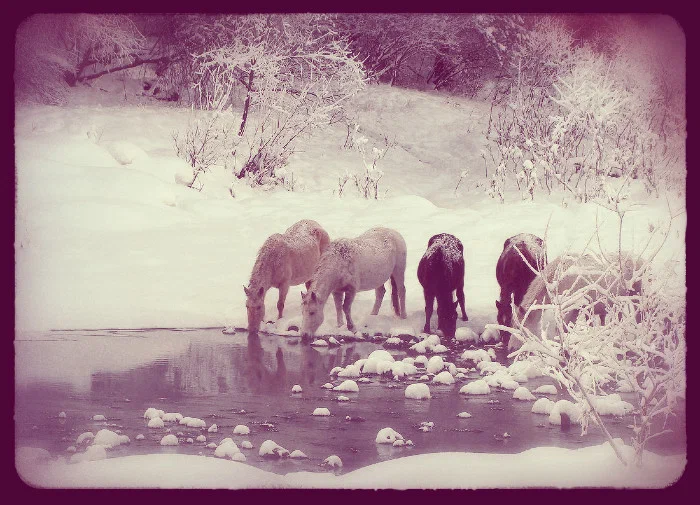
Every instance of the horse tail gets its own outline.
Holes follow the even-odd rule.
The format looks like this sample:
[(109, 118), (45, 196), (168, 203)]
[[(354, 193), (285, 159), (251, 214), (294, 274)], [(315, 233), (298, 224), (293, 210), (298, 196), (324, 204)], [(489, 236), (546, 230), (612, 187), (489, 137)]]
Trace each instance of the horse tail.
[(400, 311), (398, 294), (398, 290), (396, 282), (394, 276), (391, 276), (390, 280), (391, 280), (392, 293), (391, 294), (393, 308), (396, 315), (400, 317)]

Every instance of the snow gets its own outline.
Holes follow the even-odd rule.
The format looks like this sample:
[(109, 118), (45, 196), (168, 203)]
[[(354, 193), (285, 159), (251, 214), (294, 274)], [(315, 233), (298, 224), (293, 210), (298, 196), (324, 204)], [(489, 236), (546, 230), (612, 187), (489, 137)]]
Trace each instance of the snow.
[(225, 438), (217, 447), (213, 455), (220, 458), (233, 458), (234, 455), (240, 452), (238, 447), (233, 440), (229, 438)]
[(303, 452), (302, 451), (297, 449), (297, 450), (292, 451), (289, 456), (290, 458), (297, 459), (305, 459), (309, 457)]
[(322, 464), (324, 466), (328, 466), (332, 468), (341, 468), (343, 465), (341, 459), (336, 455), (331, 455), (324, 460)]
[(259, 456), (269, 456), (284, 457), (289, 455), (289, 451), (280, 446), (272, 440), (265, 440), (261, 445), (259, 451)]
[(556, 387), (553, 385), (541, 385), (534, 390), (533, 393), (549, 394), (553, 394), (555, 395), (558, 393)]
[(405, 444), (404, 440), (398, 439), (394, 441), (392, 445), (393, 447), (397, 447), (404, 446)]
[(434, 346), (432, 350), (433, 352), (438, 354), (442, 353), (446, 353), (450, 350), (447, 347), (441, 344), (437, 344), (439, 345)]
[(420, 364), (421, 365), (426, 366), (428, 362), (428, 358), (427, 357), (423, 355), (419, 355), (414, 358), (414, 364), (416, 365)]
[(230, 458), (234, 461), (241, 462), (245, 462), (247, 459), (245, 455), (243, 453), (239, 452), (237, 453), (236, 453)]
[(514, 380), (505, 378), (501, 378), (500, 381), (500, 387), (510, 390), (517, 390), (520, 386), (518, 382)]
[(336, 391), (351, 392), (358, 392), (359, 388), (356, 382), (352, 380), (346, 380), (339, 385), (332, 388)]
[(479, 338), (484, 343), (498, 342), (501, 340), (500, 331), (493, 327), (487, 325), (484, 329)]
[(470, 413), (466, 412), (461, 412), (457, 414), (457, 417), (462, 418), (469, 418), (473, 416)]
[(322, 385), (322, 388), (327, 389), (333, 389), (333, 384), (329, 383), (324, 383), (326, 384)]
[(292, 387), (292, 393), (300, 393), (303, 391), (301, 386), (297, 384)]
[(549, 424), (561, 425), (561, 413), (568, 415), (571, 424), (580, 424), (582, 414), (580, 408), (575, 404), (568, 400), (559, 400), (554, 405), (549, 415)]
[(380, 444), (393, 444), (395, 440), (399, 439), (403, 441), (403, 436), (391, 428), (387, 427), (380, 430), (376, 436), (375, 443)]
[(125, 435), (121, 435), (107, 429), (103, 429), (98, 431), (93, 440), (93, 445), (101, 445), (106, 447), (104, 448), (113, 448), (118, 446), (122, 444), (126, 444), (130, 443), (129, 437)]
[(241, 442), (241, 447), (245, 449), (251, 449), (253, 448), (253, 444), (249, 441), (247, 440), (243, 440), (245, 441)]
[(350, 364), (338, 373), (338, 377), (355, 377), (355, 378), (360, 376), (360, 367), (354, 364)]
[(182, 414), (178, 413), (166, 413), (162, 416), (162, 420), (165, 422), (178, 422), (183, 418)]
[(405, 398), (421, 400), (424, 399), (430, 399), (430, 391), (428, 385), (423, 383), (414, 383), (406, 387), (405, 392)]
[(442, 371), (435, 376), (432, 381), (433, 383), (440, 384), (450, 385), (455, 383), (455, 379), (450, 373), (449, 371)]
[(471, 382), (461, 387), (458, 393), (464, 394), (481, 395), (490, 393), (490, 389), (488, 385), (484, 379), (480, 379)]
[(193, 439), (190, 437), (189, 436), (186, 440), (186, 444), (187, 443), (191, 444), (194, 443), (194, 439)]
[(208, 429), (207, 431), (210, 433), (214, 433), (218, 432), (218, 428), (217, 424), (212, 424)]
[(389, 331), (389, 335), (392, 337), (397, 338), (401, 336), (408, 336), (412, 337), (416, 335), (415, 331), (412, 327), (405, 326), (401, 327), (392, 327)]
[(81, 453), (76, 453), (71, 456), (70, 461), (71, 463), (75, 463), (83, 461), (94, 461), (103, 460), (107, 458), (106, 448), (102, 445), (91, 445), (86, 448), (85, 452)]
[(313, 411), (312, 415), (315, 416), (331, 416), (330, 412), (328, 408), (318, 407)]
[(142, 434), (137, 434), (135, 438), (137, 440), (144, 440), (145, 438), (146, 437)]
[(445, 365), (442, 356), (432, 356), (429, 360), (426, 366), (426, 372), (434, 374), (437, 373), (443, 369)]
[(465, 342), (470, 341), (475, 343), (478, 342), (479, 336), (475, 331), (470, 328), (466, 327), (460, 327), (456, 329), (455, 335), (455, 339), (459, 342)]
[(179, 444), (176, 436), (171, 434), (170, 434), (163, 436), (160, 442), (161, 447), (162, 446), (175, 446)]
[(346, 396), (341, 395), (336, 398), (337, 401), (346, 402), (350, 400), (347, 396)]
[(206, 436), (202, 435), (198, 435), (195, 440), (198, 442), (206, 442)]
[(610, 415), (623, 416), (630, 413), (634, 410), (634, 406), (630, 403), (622, 400), (619, 394), (610, 394), (605, 396), (595, 396), (591, 398), (591, 400), (595, 409), (598, 414), (603, 416)]
[(313, 346), (322, 347), (328, 346), (328, 342), (322, 339), (316, 339), (309, 345)]
[(66, 451), (71, 453), (75, 453), (77, 450), (75, 446), (69, 446), (66, 450)]
[(162, 428), (164, 427), (164, 423), (162, 418), (158, 417), (153, 417), (155, 418), (150, 419), (148, 423), (148, 428)]
[[(51, 459), (47, 451), (19, 447), (15, 455), (17, 471), (24, 481), (36, 487), (51, 488), (221, 488), (229, 489), (276, 488), (447, 489), (553, 487), (663, 488), (675, 482), (684, 472), (687, 462), (686, 455), (663, 456), (647, 452), (641, 469), (634, 465), (622, 466), (607, 442), (599, 445), (574, 449), (550, 447), (538, 447), (514, 454), (494, 454), (455, 452), (414, 455), (380, 462), (342, 475), (307, 472), (294, 472), (281, 475), (222, 459), (183, 454), (160, 454), (138, 455), (71, 464)], [(617, 438), (616, 442), (626, 460), (632, 461), (634, 449)]]
[(211, 442), (207, 444), (206, 447), (212, 449), (216, 449), (218, 447), (216, 443)]
[(58, 414), (59, 419), (60, 418), (65, 419), (66, 417), (66, 413), (63, 411)]
[(460, 357), (463, 360), (470, 360), (476, 363), (483, 362), (481, 361), (487, 362), (491, 362), (491, 358), (489, 354), (486, 350), (482, 349), (475, 350), (465, 350)]
[(106, 421), (106, 419), (104, 415), (98, 414), (99, 415), (94, 415), (92, 419), (94, 421)]
[(237, 425), (233, 430), (233, 434), (240, 435), (246, 435), (250, 434), (250, 428), (245, 425)]
[(537, 398), (525, 387), (521, 386), (521, 387), (516, 388), (513, 394), (513, 399), (528, 401), (536, 400)]
[(184, 425), (191, 428), (206, 428), (206, 423), (202, 419), (187, 417), (183, 417), (179, 422), (179, 424)]

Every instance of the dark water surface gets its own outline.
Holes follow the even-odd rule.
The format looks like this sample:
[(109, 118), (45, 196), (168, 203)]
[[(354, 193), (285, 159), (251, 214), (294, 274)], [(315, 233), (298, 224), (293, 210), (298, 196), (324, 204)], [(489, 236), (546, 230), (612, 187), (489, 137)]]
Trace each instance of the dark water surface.
[[(43, 447), (54, 455), (71, 456), (66, 451), (81, 433), (107, 428), (129, 436), (132, 443), (107, 451), (109, 456), (157, 453), (214, 454), (205, 444), (231, 436), (240, 448), (242, 440), (250, 440), (255, 448), (242, 451), (251, 465), (279, 473), (307, 470), (322, 471), (319, 464), (333, 453), (342, 459), (344, 472), (387, 459), (422, 453), (452, 451), (515, 453), (541, 445), (572, 448), (603, 443), (603, 435), (595, 425), (582, 437), (578, 426), (566, 431), (547, 423), (547, 416), (530, 413), (533, 402), (512, 400), (512, 391), (495, 390), (481, 398), (458, 394), (460, 386), (478, 377), (475, 372), (450, 387), (429, 384), (432, 399), (423, 401), (404, 399), (404, 388), (418, 378), (399, 381), (370, 376), (372, 383), (359, 383), (359, 393), (328, 391), (321, 387), (326, 381), (338, 385), (343, 379), (330, 380), (329, 370), (365, 358), (381, 345), (365, 342), (345, 344), (339, 348), (319, 349), (292, 343), (298, 339), (264, 335), (249, 342), (246, 334), (223, 335), (220, 329), (195, 330), (118, 330), (51, 332), (39, 335), (18, 335), (15, 341), (15, 410), (16, 446)], [(218, 424), (217, 434), (168, 422), (163, 429), (149, 429), (143, 415), (148, 406), (204, 420), (208, 426)], [(650, 449), (663, 455), (686, 451), (685, 410), (669, 423), (674, 432), (651, 441)], [(309, 456), (309, 460), (272, 460), (258, 456), (259, 444), (270, 438), (290, 451), (298, 448)], [(414, 442), (414, 447), (394, 447), (374, 444), (378, 430), (389, 426)], [(632, 416), (624, 418), (605, 417), (612, 436), (630, 440)], [(178, 447), (163, 447), (158, 444), (168, 429), (183, 433)], [(532, 391), (541, 384), (551, 384), (553, 380), (542, 377), (523, 384)], [(245, 437), (231, 434), (235, 425), (246, 424), (252, 431)], [(315, 407), (328, 407), (331, 417), (312, 417)], [(423, 432), (418, 428), (423, 421), (433, 421), (433, 431)], [(185, 443), (201, 434), (207, 436), (207, 442)], [(303, 394), (290, 393), (294, 384), (302, 385)], [(568, 397), (561, 393), (547, 396), (554, 401)], [(474, 417), (463, 419), (455, 416), (465, 410)], [(391, 350), (395, 358), (402, 359), (406, 353)], [(92, 421), (96, 414), (103, 414), (107, 421)], [(339, 395), (350, 397), (350, 402), (336, 401)], [(444, 358), (463, 366), (454, 355)], [(348, 415), (365, 421), (346, 421)], [(63, 420), (57, 416), (62, 410), (68, 415)], [(144, 434), (145, 440), (136, 440), (137, 434)], [(503, 439), (504, 431), (512, 436)]]

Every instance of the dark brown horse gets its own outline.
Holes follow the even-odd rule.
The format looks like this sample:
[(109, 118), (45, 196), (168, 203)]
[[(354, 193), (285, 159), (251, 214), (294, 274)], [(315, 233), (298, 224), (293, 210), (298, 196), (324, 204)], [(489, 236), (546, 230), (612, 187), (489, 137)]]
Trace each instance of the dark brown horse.
[[(522, 233), (507, 239), (504, 244), (503, 251), (498, 261), (496, 269), (496, 277), (500, 287), (500, 300), (496, 301), (498, 323), (505, 326), (511, 326), (512, 318), (511, 295), (515, 306), (520, 305), (527, 290), (536, 275), (535, 271), (541, 271), (547, 261), (542, 239), (532, 234)], [(501, 330), (501, 337), (505, 347), (507, 348), (510, 336), (509, 332)]]
[[(441, 233), (430, 238), (427, 249), (419, 263), (417, 275), (424, 291), (426, 319), (424, 329), (424, 333), (430, 333), (430, 321), (432, 316), (434, 302), (437, 298), (438, 328), (446, 337), (454, 338), (456, 329), (457, 311), (457, 306), (461, 306), (462, 318), (465, 322), (469, 319), (465, 311), (464, 288), (464, 274), (465, 268), (463, 254), (463, 246), (460, 240), (451, 234)], [(453, 291), (456, 291), (457, 303), (453, 299)]]

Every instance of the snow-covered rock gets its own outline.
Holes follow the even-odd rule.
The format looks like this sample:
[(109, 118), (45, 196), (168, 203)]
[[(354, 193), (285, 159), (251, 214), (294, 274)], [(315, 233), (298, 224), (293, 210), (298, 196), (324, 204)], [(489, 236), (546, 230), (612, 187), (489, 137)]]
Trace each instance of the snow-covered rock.
[(125, 435), (121, 435), (107, 429), (103, 429), (98, 431), (93, 440), (93, 445), (102, 445), (107, 448), (111, 448), (116, 447), (122, 444), (126, 444), (130, 443), (129, 437)]
[(429, 388), (427, 384), (421, 383), (414, 383), (406, 387), (405, 392), (405, 398), (422, 400), (423, 399), (428, 399), (431, 397)]
[(198, 418), (184, 417), (178, 422), (191, 428), (205, 428), (207, 424), (203, 420)]
[(292, 387), (292, 393), (300, 393), (303, 391), (301, 386), (297, 384)]
[(253, 448), (253, 444), (249, 441), (247, 440), (245, 440), (241, 442), (241, 447), (245, 449), (251, 449)]
[(437, 354), (447, 353), (449, 350), (447, 347), (441, 344), (437, 344), (439, 345), (433, 347), (431, 351)]
[(415, 330), (412, 327), (405, 326), (401, 327), (394, 327), (389, 330), (389, 335), (395, 338), (402, 337), (414, 337), (416, 334)]
[(487, 383), (482, 379), (476, 380), (464, 385), (459, 391), (459, 393), (464, 394), (481, 395), (490, 393), (490, 389)]
[(163, 410), (160, 410), (153, 407), (149, 407), (145, 412), (143, 416), (145, 418), (151, 419), (155, 417), (163, 417), (165, 413)]
[(414, 360), (413, 364), (417, 366), (421, 364), (424, 368), (426, 366), (428, 362), (428, 358), (427, 357), (423, 355), (419, 355), (414, 358)]
[(435, 374), (441, 371), (445, 367), (444, 362), (442, 356), (432, 356), (429, 360), (426, 366), (427, 373)]
[(356, 382), (352, 380), (346, 380), (339, 385), (334, 387), (333, 390), (337, 391), (348, 392), (358, 392), (359, 388)]
[(455, 383), (455, 378), (451, 375), (449, 371), (442, 371), (435, 376), (432, 381), (433, 383), (440, 384), (450, 385)]
[(331, 415), (329, 409), (327, 408), (318, 407), (313, 411), (312, 415), (315, 416), (329, 416)]
[(187, 443), (191, 444), (194, 443), (194, 439), (193, 439), (190, 437), (189, 436), (186, 440), (186, 444)]
[(520, 386), (518, 382), (512, 379), (505, 378), (501, 378), (500, 381), (500, 387), (501, 387), (508, 390), (515, 390), (519, 388)]
[(94, 421), (106, 421), (106, 420), (105, 416), (101, 414), (96, 414), (98, 415), (94, 415), (92, 419)]
[(343, 466), (342, 461), (337, 455), (332, 455), (328, 457), (322, 462), (322, 466), (327, 466), (333, 468), (340, 468)]
[(198, 442), (206, 442), (206, 436), (202, 435), (198, 435), (195, 440)]
[(488, 362), (492, 361), (490, 356), (486, 350), (482, 349), (475, 350), (465, 350), (460, 357), (463, 360), (470, 360), (474, 362), (474, 363), (478, 363), (482, 361)]
[(148, 424), (148, 428), (156, 428), (156, 429), (164, 427), (164, 423), (162, 418), (158, 417), (154, 417), (149, 420)]
[(77, 437), (76, 441), (76, 445), (80, 445), (83, 441), (91, 439), (95, 439), (94, 438), (95, 435), (91, 432), (85, 432), (83, 433)]
[(77, 450), (75, 446), (70, 446), (65, 450), (70, 453), (75, 453)]
[(554, 405), (549, 415), (549, 424), (561, 425), (561, 413), (568, 415), (571, 424), (580, 424), (582, 413), (579, 407), (575, 404), (568, 400), (559, 400)]
[(548, 394), (552, 394), (556, 395), (558, 393), (556, 387), (553, 385), (541, 385), (533, 391), (533, 393)]
[(178, 422), (183, 418), (182, 414), (178, 413), (165, 413), (162, 417), (163, 421), (166, 422)]
[(508, 373), (514, 377), (519, 374), (523, 374), (529, 379), (540, 377), (544, 374), (533, 364), (527, 361), (514, 361), (508, 368)]
[(285, 457), (289, 455), (289, 451), (279, 445), (271, 440), (267, 440), (261, 444), (259, 451), (259, 456), (266, 456)]
[(322, 339), (316, 339), (310, 344), (311, 346), (320, 347), (326, 347), (328, 346), (328, 342)]
[(250, 434), (250, 428), (245, 425), (238, 425), (234, 427), (233, 433), (237, 435), (246, 435)]
[(521, 386), (514, 390), (513, 399), (528, 401), (536, 400), (537, 398), (525, 387)]
[(339, 396), (338, 396), (336, 400), (342, 402), (346, 402), (350, 400), (348, 397), (341, 395)]
[(225, 438), (217, 447), (214, 452), (214, 456), (221, 458), (233, 458), (234, 455), (240, 452), (238, 447), (233, 440), (229, 438)]
[(329, 371), (329, 375), (333, 376), (338, 374), (339, 372), (343, 370), (343, 367), (339, 366), (335, 366), (337, 367), (332, 368), (330, 372)]
[(544, 414), (549, 415), (554, 407), (555, 403), (551, 400), (547, 398), (539, 398), (533, 405), (530, 412), (537, 414)]
[(404, 440), (400, 439), (398, 439), (394, 441), (392, 445), (395, 447), (399, 447), (405, 445), (405, 444)]
[(479, 337), (481, 341), (486, 343), (497, 342), (501, 341), (500, 332), (498, 329), (491, 326), (487, 325), (484, 329), (480, 337)]
[(427, 381), (431, 379), (430, 378), (428, 375), (424, 374), (419, 377), (419, 380), (423, 381)]
[(457, 417), (462, 418), (469, 418), (473, 416), (470, 413), (466, 412), (461, 412), (457, 414)]
[(171, 434), (168, 434), (163, 437), (160, 442), (161, 447), (162, 446), (176, 446), (179, 444), (176, 436)]
[(325, 383), (322, 387), (322, 388), (327, 389), (333, 389), (333, 387), (334, 387), (332, 383)]
[(289, 455), (290, 458), (299, 459), (305, 459), (309, 457), (303, 452), (302, 451), (297, 449), (297, 450), (292, 451)]
[(478, 338), (479, 338), (478, 334), (471, 329), (465, 326), (466, 327), (461, 327), (457, 328), (455, 334), (455, 338), (458, 342), (462, 342), (471, 341), (475, 343), (478, 342)]
[(137, 434), (135, 438), (137, 440), (144, 440), (145, 438), (146, 437), (142, 434)]
[(236, 453), (230, 458), (234, 461), (241, 462), (245, 462), (247, 459), (245, 455), (241, 452), (237, 452), (239, 453)]
[(623, 416), (630, 413), (634, 410), (634, 406), (630, 403), (622, 400), (619, 394), (610, 394), (605, 396), (595, 396), (591, 398), (592, 403), (596, 411), (600, 415), (606, 416), (609, 415)]
[(393, 444), (395, 440), (399, 439), (403, 441), (403, 436), (391, 428), (387, 427), (380, 430), (376, 436), (375, 443), (382, 444)]
[(63, 411), (58, 414), (58, 416), (59, 418), (64, 419), (67, 417), (65, 412)]
[(361, 372), (360, 367), (354, 364), (350, 364), (343, 369), (338, 373), (338, 377), (344, 378), (347, 377), (359, 377)]
[(218, 447), (216, 443), (211, 442), (207, 444), (206, 447), (212, 449), (216, 449)]
[(212, 424), (208, 429), (207, 431), (210, 433), (214, 433), (218, 432), (218, 428), (217, 424)]

